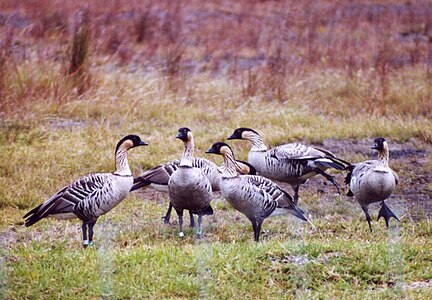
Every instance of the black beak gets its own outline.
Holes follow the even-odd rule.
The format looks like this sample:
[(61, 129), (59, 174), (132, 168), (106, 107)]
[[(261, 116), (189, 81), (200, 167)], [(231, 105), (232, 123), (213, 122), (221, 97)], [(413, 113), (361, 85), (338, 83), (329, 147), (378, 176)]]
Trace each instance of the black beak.
[(205, 153), (212, 154), (219, 154), (219, 151), (212, 146), (212, 147), (208, 149)]
[(374, 143), (371, 148), (372, 149), (373, 149), (377, 150), (378, 148), (378, 144), (376, 143)]
[(181, 139), (183, 141), (187, 140), (187, 136), (185, 136), (185, 134), (181, 132), (178, 132), (176, 136), (176, 138)]
[(149, 144), (141, 140), (138, 144), (139, 145), (137, 145), (133, 147), (144, 146), (150, 145)]
[(227, 140), (240, 139), (242, 138), (237, 136), (239, 135), (237, 135), (235, 132), (227, 138)]

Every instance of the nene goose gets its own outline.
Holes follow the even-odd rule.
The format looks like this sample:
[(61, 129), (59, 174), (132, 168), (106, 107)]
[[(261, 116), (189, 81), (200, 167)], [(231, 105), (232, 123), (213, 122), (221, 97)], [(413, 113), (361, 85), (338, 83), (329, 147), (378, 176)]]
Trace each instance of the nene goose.
[[(140, 188), (149, 186), (160, 192), (168, 192), (168, 181), (173, 172), (177, 170), (181, 160), (174, 160), (163, 165), (157, 166), (144, 172), (139, 176), (135, 178), (133, 187), (131, 188), (131, 192)], [(223, 166), (219, 167), (209, 160), (202, 158), (194, 157), (192, 161), (192, 167), (201, 169), (208, 178), (211, 184), (212, 191), (220, 191), (220, 187), (219, 184)], [(236, 170), (241, 174), (246, 174), (255, 175), (256, 172), (252, 165), (245, 162), (236, 160), (235, 162)], [(169, 224), (172, 208), (172, 206), (170, 202), (167, 212), (163, 218), (165, 224)], [(190, 213), (190, 226), (194, 227), (195, 222), (192, 213)]]
[(307, 221), (302, 211), (295, 205), (291, 196), (270, 180), (261, 176), (253, 175), (239, 175), (236, 171), (234, 163), (235, 159), (234, 155), (230, 147), (226, 143), (218, 142), (205, 152), (222, 155), (224, 160), (224, 170), (222, 174), (220, 185), (222, 193), (229, 203), (237, 210), (242, 213), (251, 221), (254, 233), (254, 237), (255, 241), (259, 241), (262, 224), (265, 218), (282, 214), (290, 213), (302, 220)]
[(183, 238), (183, 210), (186, 209), (191, 213), (198, 215), (197, 238), (200, 238), (202, 234), (202, 215), (213, 215), (213, 210), (210, 204), (212, 197), (212, 189), (211, 184), (208, 178), (204, 173), (202, 169), (193, 167), (192, 163), (193, 161), (194, 141), (192, 133), (189, 128), (183, 127), (178, 130), (177, 138), (181, 139), (184, 143), (184, 152), (177, 170), (173, 172), (168, 181), (168, 193), (170, 202), (178, 214), (179, 220), (179, 236)]
[(323, 176), (333, 184), (337, 189), (339, 194), (339, 188), (333, 177), (325, 172), (328, 168), (333, 168), (339, 170), (343, 170), (349, 163), (337, 158), (331, 152), (321, 149), (297, 143), (284, 144), (268, 150), (261, 137), (256, 131), (249, 128), (237, 128), (227, 140), (237, 139), (250, 140), (252, 147), (248, 156), (248, 162), (254, 166), (258, 173), (260, 175), (276, 181), (285, 182), (291, 185), (294, 191), (294, 204), (298, 203), (300, 185), (305, 183), (309, 178), (319, 174)]
[(40, 205), (30, 211), (24, 216), (25, 220), (25, 226), (29, 227), (45, 217), (52, 217), (60, 220), (67, 219), (78, 218), (82, 220), (83, 246), (85, 247), (93, 245), (93, 228), (98, 218), (109, 211), (121, 202), (127, 195), (133, 184), (133, 179), (131, 171), (128, 164), (127, 155), (127, 151), (133, 147), (148, 145), (144, 142), (136, 135), (128, 135), (121, 139), (116, 146), (115, 155), (115, 161), (116, 171), (113, 173), (97, 173), (85, 175), (69, 185), (63, 188), (50, 198)]
[(345, 179), (345, 183), (349, 185), (349, 191), (346, 195), (351, 197), (354, 196), (365, 213), (367, 222), (372, 233), (371, 218), (368, 211), (369, 204), (382, 201), (381, 208), (378, 215), (378, 221), (382, 216), (385, 220), (387, 228), (389, 227), (389, 219), (392, 217), (399, 221), (397, 217), (388, 207), (384, 202), (392, 193), (399, 181), (398, 175), (388, 166), (389, 154), (388, 144), (384, 138), (375, 138), (372, 148), (378, 151), (378, 160), (370, 160), (348, 166), (346, 169), (349, 171)]

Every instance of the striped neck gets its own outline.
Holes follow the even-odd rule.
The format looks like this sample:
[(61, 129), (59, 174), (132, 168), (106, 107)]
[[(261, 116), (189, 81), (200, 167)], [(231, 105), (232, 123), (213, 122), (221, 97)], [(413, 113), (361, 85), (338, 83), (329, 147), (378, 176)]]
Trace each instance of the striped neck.
[(378, 151), (378, 163), (376, 167), (376, 168), (381, 169), (387, 169), (388, 167), (389, 154), (389, 150), (387, 142), (384, 142), (383, 145), (383, 149)]
[(231, 151), (222, 153), (222, 157), (223, 155), (224, 163), (222, 167), (223, 168), (222, 177), (225, 178), (233, 178), (238, 176), (238, 174), (236, 170), (236, 163), (234, 155)]
[(126, 176), (132, 176), (132, 175), (128, 162), (127, 155), (128, 147), (126, 147), (126, 144), (122, 144), (118, 149), (115, 155), (115, 160), (116, 170), (114, 173), (115, 175)]
[(266, 145), (264, 144), (263, 140), (260, 135), (254, 132), (250, 132), (250, 130), (245, 137), (245, 139), (249, 140), (251, 142), (252, 146), (251, 151), (267, 151), (268, 149)]
[(192, 167), (193, 158), (194, 148), (194, 141), (193, 137), (191, 133), (189, 133), (189, 137), (187, 141), (185, 142), (184, 143), (184, 150), (183, 155), (180, 162), (180, 166), (187, 166)]
[[(236, 172), (241, 175), (248, 174), (250, 173), (250, 170), (246, 168), (246, 167), (239, 163), (238, 162), (238, 161), (234, 159), (234, 164)], [(217, 167), (219, 173), (223, 173), (223, 172), (225, 168), (225, 164), (224, 162), (221, 166)]]

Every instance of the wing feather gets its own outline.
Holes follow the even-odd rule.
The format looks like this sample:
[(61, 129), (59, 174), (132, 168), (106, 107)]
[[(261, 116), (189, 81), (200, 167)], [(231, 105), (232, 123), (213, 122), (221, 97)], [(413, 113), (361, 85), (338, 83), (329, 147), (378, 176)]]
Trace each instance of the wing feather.
[(90, 174), (80, 178), (71, 184), (63, 188), (43, 203), (29, 212), (24, 216), (25, 220), (25, 226), (30, 226), (42, 219), (51, 215), (67, 213), (75, 213), (75, 209), (78, 204), (86, 201), (91, 195), (96, 193), (104, 187), (104, 183), (106, 182), (108, 173), (101, 173), (97, 174)]

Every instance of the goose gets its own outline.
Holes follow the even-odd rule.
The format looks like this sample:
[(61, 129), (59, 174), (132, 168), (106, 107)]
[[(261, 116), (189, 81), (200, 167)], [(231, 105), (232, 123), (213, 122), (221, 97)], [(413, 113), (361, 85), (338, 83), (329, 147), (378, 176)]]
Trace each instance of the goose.
[(182, 239), (184, 235), (183, 230), (183, 210), (187, 209), (191, 213), (198, 215), (198, 222), (196, 234), (198, 239), (202, 237), (202, 215), (213, 215), (213, 210), (209, 203), (212, 199), (212, 187), (210, 181), (202, 169), (193, 167), (192, 163), (193, 159), (194, 145), (193, 135), (190, 129), (184, 126), (178, 130), (176, 137), (184, 142), (184, 152), (177, 170), (172, 173), (168, 182), (168, 191), (169, 199), (179, 218), (179, 235)]
[(263, 141), (262, 137), (254, 130), (249, 128), (242, 127), (236, 129), (228, 139), (229, 140), (238, 139), (249, 140), (252, 146), (248, 156), (248, 162), (254, 166), (258, 173), (260, 175), (276, 181), (285, 182), (291, 185), (294, 191), (294, 204), (298, 203), (300, 185), (305, 183), (308, 179), (318, 174), (322, 175), (334, 185), (340, 194), (339, 188), (333, 176), (324, 172), (329, 168), (333, 168), (337, 170), (343, 170), (349, 163), (339, 158), (336, 158), (334, 154), (328, 151), (299, 143), (292, 143), (280, 145), (269, 150)]
[(371, 232), (372, 232), (371, 219), (368, 210), (369, 204), (376, 202), (381, 202), (381, 208), (378, 215), (378, 221), (382, 216), (385, 220), (387, 228), (389, 227), (389, 220), (392, 217), (399, 221), (397, 217), (388, 207), (384, 201), (391, 195), (399, 181), (398, 175), (388, 166), (389, 154), (389, 149), (388, 144), (384, 138), (380, 137), (375, 139), (372, 148), (378, 151), (378, 160), (369, 160), (346, 167), (348, 172), (344, 182), (349, 185), (349, 191), (346, 196), (352, 197), (354, 196), (364, 212)]
[[(164, 164), (153, 168), (143, 172), (140, 176), (134, 178), (134, 184), (131, 189), (131, 192), (141, 188), (149, 187), (149, 186), (158, 191), (163, 192), (168, 192), (168, 181), (173, 172), (177, 170), (181, 160), (174, 160)], [(221, 190), (219, 185), (220, 179), (222, 173), (223, 165), (219, 167), (211, 161), (200, 157), (194, 157), (192, 161), (192, 167), (202, 169), (203, 173), (207, 176), (211, 184), (212, 190), (213, 192)], [(241, 174), (246, 174), (255, 175), (256, 171), (254, 167), (247, 162), (236, 160), (235, 163), (236, 170)], [(172, 208), (171, 202), (169, 205), (167, 212), (163, 218), (165, 224), (169, 224)], [(190, 226), (194, 227), (195, 222), (192, 213), (190, 213)]]
[(115, 165), (116, 169), (114, 173), (95, 173), (86, 175), (78, 179), (72, 183), (64, 187), (43, 203), (28, 212), (23, 218), (26, 218), (24, 226), (28, 227), (47, 217), (52, 217), (60, 220), (78, 218), (82, 221), (83, 245), (85, 248), (93, 245), (93, 228), (99, 217), (108, 212), (122, 201), (127, 195), (133, 184), (133, 179), (131, 171), (128, 164), (127, 155), (128, 150), (135, 147), (149, 145), (136, 135), (127, 135), (120, 140), (117, 145), (115, 151)]
[(235, 159), (232, 149), (226, 143), (220, 142), (216, 142), (205, 153), (222, 155), (224, 160), (224, 168), (221, 179), (220, 184), (221, 191), (223, 195), (232, 206), (247, 217), (251, 221), (254, 233), (254, 237), (255, 241), (259, 241), (262, 223), (267, 217), (290, 213), (304, 221), (308, 221), (304, 215), (303, 211), (296, 206), (291, 196), (272, 181), (264, 177), (256, 175), (239, 175), (236, 171), (234, 163)]

